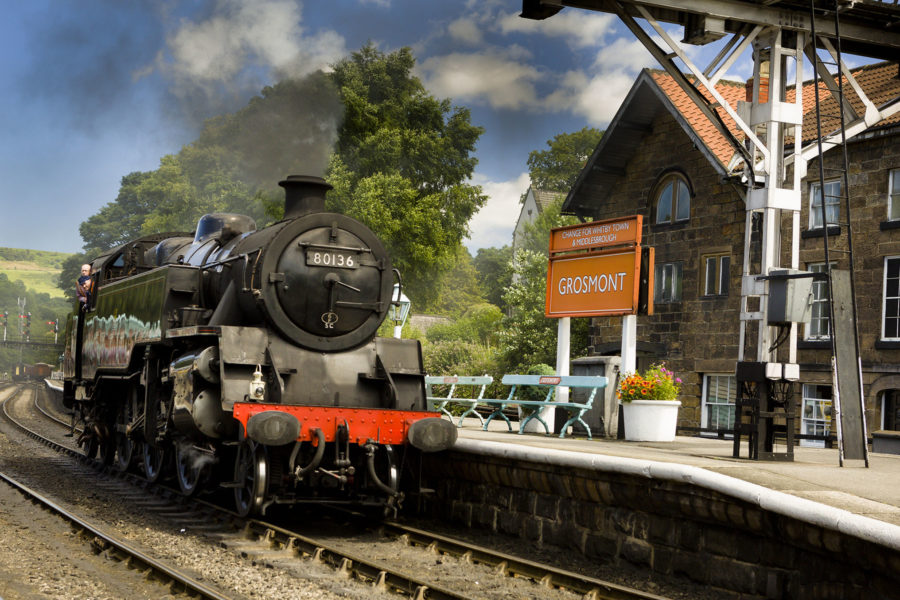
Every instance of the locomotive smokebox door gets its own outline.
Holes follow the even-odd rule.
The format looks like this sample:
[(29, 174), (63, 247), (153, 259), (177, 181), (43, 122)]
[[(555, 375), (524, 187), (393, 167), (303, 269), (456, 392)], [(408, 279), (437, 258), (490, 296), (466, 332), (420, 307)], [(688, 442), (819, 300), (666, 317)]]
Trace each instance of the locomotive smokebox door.
[(370, 251), (360, 238), (342, 229), (327, 227), (320, 227), (303, 232), (283, 252), (277, 266), (277, 272), (284, 275), (284, 280), (275, 283), (279, 301), (286, 315), (297, 326), (311, 333), (327, 337), (333, 337), (346, 334), (364, 325), (371, 316), (379, 311), (372, 300), (379, 298), (382, 274), (373, 264)]

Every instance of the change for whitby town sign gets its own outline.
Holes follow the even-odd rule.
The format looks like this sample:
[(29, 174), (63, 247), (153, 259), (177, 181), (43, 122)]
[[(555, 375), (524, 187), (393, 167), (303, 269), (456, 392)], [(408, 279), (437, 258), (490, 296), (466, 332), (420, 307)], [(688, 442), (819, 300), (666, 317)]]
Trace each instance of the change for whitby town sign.
[[(642, 217), (637, 215), (628, 217), (557, 228), (551, 231), (549, 264), (547, 282), (545, 316), (550, 317), (581, 317), (637, 314), (640, 286), (641, 260), (641, 233)], [(645, 266), (652, 275), (652, 264)]]

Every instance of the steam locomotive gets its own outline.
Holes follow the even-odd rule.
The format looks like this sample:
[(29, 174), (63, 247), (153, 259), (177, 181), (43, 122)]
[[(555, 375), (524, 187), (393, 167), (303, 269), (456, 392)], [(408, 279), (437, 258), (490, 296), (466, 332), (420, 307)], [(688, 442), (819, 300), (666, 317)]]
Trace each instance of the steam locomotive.
[(395, 280), (400, 279), (379, 239), (365, 225), (349, 217), (324, 211), (325, 195), (331, 186), (318, 177), (290, 176), (278, 183), (286, 190), (284, 219), (259, 231), (250, 216), (221, 213), (203, 215), (194, 234), (174, 233), (145, 236), (110, 251), (91, 262), (95, 294), (67, 318), (63, 399), (81, 424), (79, 442), (86, 453), (123, 470), (139, 465), (149, 481), (172, 475), (186, 496), (212, 486), (232, 488), (238, 513), (263, 513), (271, 504), (348, 503), (395, 512), (405, 492), (400, 482), (414, 480), (417, 452), (440, 451), (453, 445), (457, 429), (427, 408), (421, 348), (417, 341), (375, 337), (391, 306)]

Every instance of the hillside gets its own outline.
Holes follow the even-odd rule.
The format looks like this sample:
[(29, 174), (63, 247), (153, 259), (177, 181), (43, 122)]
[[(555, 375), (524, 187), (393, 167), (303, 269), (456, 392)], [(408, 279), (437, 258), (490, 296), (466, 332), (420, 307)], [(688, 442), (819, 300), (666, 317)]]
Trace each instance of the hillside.
[(5, 274), (10, 282), (20, 281), (29, 289), (37, 293), (45, 293), (54, 298), (64, 298), (64, 293), (57, 285), (57, 278), (61, 270), (64, 260), (70, 255), (65, 253), (0, 247), (0, 273)]

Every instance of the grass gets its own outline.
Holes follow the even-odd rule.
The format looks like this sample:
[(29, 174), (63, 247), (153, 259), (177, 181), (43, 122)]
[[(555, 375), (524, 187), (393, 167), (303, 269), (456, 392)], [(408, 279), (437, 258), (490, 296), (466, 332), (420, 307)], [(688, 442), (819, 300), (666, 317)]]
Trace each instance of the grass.
[(7, 248), (0, 248), (0, 272), (6, 275), (9, 281), (21, 281), (25, 287), (37, 293), (45, 293), (54, 298), (65, 298), (64, 292), (57, 285), (57, 278), (61, 270), (62, 263), (70, 255), (63, 253), (44, 251)]

